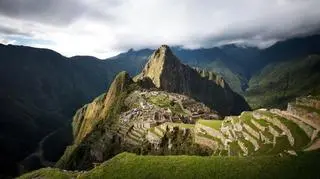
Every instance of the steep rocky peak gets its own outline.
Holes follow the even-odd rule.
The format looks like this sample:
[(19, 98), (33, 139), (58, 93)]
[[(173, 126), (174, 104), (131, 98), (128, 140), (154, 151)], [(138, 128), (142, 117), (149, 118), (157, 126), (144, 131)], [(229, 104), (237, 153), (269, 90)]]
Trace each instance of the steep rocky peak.
[(180, 66), (181, 64), (177, 57), (173, 54), (169, 46), (165, 45), (161, 45), (158, 49), (154, 51), (152, 55), (149, 58), (148, 62), (142, 72), (140, 77), (142, 78), (147, 77), (151, 79), (156, 87), (159, 88), (161, 87), (161, 83), (160, 79), (164, 72), (172, 71), (176, 71), (176, 68)]
[(132, 83), (132, 80), (127, 72), (123, 71), (121, 72), (116, 76), (109, 89), (109, 92), (108, 93), (113, 90), (117, 91), (121, 91), (126, 87)]
[[(156, 60), (160, 62), (161, 62), (162, 66), (173, 63), (174, 62), (179, 62), (178, 58), (174, 55), (168, 45), (161, 45), (158, 49), (154, 51), (154, 52), (150, 58), (149, 61)], [(163, 66), (162, 68), (164, 68)]]
[(93, 129), (97, 122), (101, 120), (105, 120), (112, 114), (110, 111), (112, 107), (116, 108), (119, 103), (118, 102), (123, 95), (122, 94), (126, 92), (131, 84), (133, 83), (128, 73), (123, 71), (118, 74), (115, 78), (110, 87), (106, 95), (102, 95), (96, 98), (93, 102), (86, 105), (79, 110), (77, 112), (73, 119), (73, 129), (75, 142), (78, 143), (82, 141), (85, 136), (89, 134)]
[(162, 45), (155, 51), (155, 55), (164, 55), (162, 56), (172, 55), (172, 52), (168, 45)]

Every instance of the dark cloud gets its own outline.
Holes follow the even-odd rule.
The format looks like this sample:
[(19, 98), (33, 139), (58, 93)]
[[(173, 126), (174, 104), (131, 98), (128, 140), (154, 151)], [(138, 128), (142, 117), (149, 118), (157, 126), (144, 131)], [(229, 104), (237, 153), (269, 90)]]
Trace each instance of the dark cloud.
[[(9, 36), (15, 35), (26, 36), (34, 35), (34, 41), (41, 39), (42, 41), (36, 43), (45, 45), (69, 56), (73, 55), (84, 54), (96, 55), (122, 51), (132, 48), (138, 49), (145, 48), (154, 48), (164, 43), (170, 45), (188, 48), (196, 48), (217, 46), (229, 43), (245, 43), (256, 46), (263, 47), (280, 40), (317, 33), (320, 29), (320, 0), (200, 0), (90, 0), (0, 0), (0, 20), (4, 22), (0, 26), (0, 37), (5, 39)], [(18, 42), (22, 41), (32, 45), (32, 40), (12, 39)], [(42, 40), (50, 40), (49, 45)]]
[(19, 29), (14, 28), (10, 27), (4, 26), (0, 24), (0, 35), (18, 35), (31, 37), (32, 35), (32, 34), (28, 32), (24, 32)]
[[(82, 16), (92, 16), (95, 18), (105, 18), (103, 19), (112, 18), (106, 12), (100, 11), (96, 9), (92, 9), (85, 1), (77, 0), (0, 0), (0, 14), (8, 17), (25, 20), (34, 21), (51, 24), (59, 26), (63, 25), (67, 25), (75, 21)], [(106, 2), (110, 2), (110, 5), (115, 5), (114, 0), (109, 0)]]

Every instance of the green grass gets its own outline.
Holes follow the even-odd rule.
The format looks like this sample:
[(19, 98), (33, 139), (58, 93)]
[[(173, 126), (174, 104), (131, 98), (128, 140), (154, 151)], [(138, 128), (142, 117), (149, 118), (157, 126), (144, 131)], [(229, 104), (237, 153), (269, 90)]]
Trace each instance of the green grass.
[(232, 142), (228, 145), (230, 145), (230, 151), (232, 152), (230, 152), (232, 156), (236, 156), (243, 155), (242, 153), (243, 153), (240, 147), (236, 141)]
[(244, 142), (244, 146), (247, 148), (248, 152), (248, 155), (251, 155), (254, 151), (254, 147), (252, 143), (250, 141), (246, 140), (243, 138), (244, 139), (239, 139), (239, 142), (240, 140), (243, 144)]
[[(274, 118), (277, 118), (277, 116), (276, 116), (272, 113), (268, 111), (259, 111), (259, 113), (266, 116), (272, 118), (270, 119)], [(271, 126), (278, 132), (281, 134), (283, 131), (277, 126), (273, 124), (266, 121), (265, 122), (267, 123)], [(281, 119), (280, 122), (282, 123)]]
[(172, 126), (181, 128), (185, 128), (190, 129), (194, 128), (194, 124), (190, 124), (178, 123), (173, 123), (167, 122), (169, 123), (165, 123), (169, 125), (167, 126)]
[(149, 102), (162, 108), (169, 108), (173, 113), (182, 114), (184, 115), (185, 113), (181, 107), (177, 102), (172, 102), (174, 101), (170, 100), (168, 96), (164, 94), (160, 94), (156, 96), (151, 96), (148, 98), (147, 99)]
[(276, 143), (274, 147), (267, 153), (272, 154), (278, 154), (284, 151), (285, 150), (291, 150), (292, 148), (288, 140), (287, 136), (280, 136), (276, 138)]
[[(320, 164), (320, 152), (311, 152), (309, 153), (303, 153), (297, 157), (289, 156), (280, 157), (276, 156), (239, 157), (227, 157), (213, 156), (209, 157), (193, 156), (140, 156), (128, 153), (122, 153), (88, 172), (83, 174), (78, 174), (78, 179), (87, 178), (95, 179), (96, 178), (106, 178), (110, 179), (117, 178), (144, 179), (161, 179), (176, 179), (181, 178), (185, 179), (198, 178), (204, 179), (209, 178), (244, 178), (248, 179), (255, 178), (263, 179), (274, 178), (320, 178), (320, 173), (318, 172)], [(51, 169), (42, 169), (22, 176), (21, 178), (26, 179), (34, 177), (45, 178), (71, 178), (72, 174), (64, 174), (60, 171)]]
[(147, 130), (151, 131), (150, 132), (154, 134), (160, 138), (164, 137), (162, 136), (156, 132), (155, 131), (155, 127), (153, 127)]
[(258, 131), (260, 130), (253, 124), (252, 125), (251, 119), (255, 120), (252, 115), (252, 112), (244, 112), (240, 117), (240, 119), (242, 119), (244, 123), (250, 126), (253, 130)]
[(77, 173), (73, 172), (63, 172), (63, 171), (59, 169), (49, 168), (44, 168), (30, 173), (28, 173), (18, 178), (21, 179), (41, 178), (46, 179), (56, 179), (54, 178), (61, 179), (69, 179), (77, 176)]
[(261, 144), (259, 149), (252, 155), (254, 156), (263, 155), (267, 155), (272, 149), (273, 148), (273, 144)]
[(263, 119), (256, 119), (255, 121), (259, 123), (261, 125), (265, 127), (268, 127), (269, 123)]
[(200, 124), (204, 125), (217, 130), (221, 130), (220, 129), (222, 123), (222, 120), (198, 120), (197, 122)]

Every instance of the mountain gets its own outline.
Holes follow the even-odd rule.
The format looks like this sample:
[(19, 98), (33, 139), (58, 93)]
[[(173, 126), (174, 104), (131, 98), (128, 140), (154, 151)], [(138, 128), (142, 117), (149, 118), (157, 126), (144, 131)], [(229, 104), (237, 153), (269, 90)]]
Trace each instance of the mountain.
[[(169, 154), (173, 151), (171, 151), (148, 142), (143, 137), (149, 128), (153, 126), (166, 125), (174, 128), (179, 126), (187, 128), (198, 119), (212, 119), (229, 114), (238, 113), (234, 108), (239, 109), (248, 110), (249, 108), (244, 99), (232, 91), (224, 81), (213, 73), (209, 73), (201, 76), (200, 72), (205, 73), (205, 71), (197, 70), (191, 68), (181, 63), (168, 46), (163, 45), (152, 54), (142, 72), (132, 80), (126, 72), (119, 73), (113, 82), (106, 94), (103, 94), (92, 102), (79, 109), (75, 115), (73, 121), (73, 127), (74, 141), (73, 145), (68, 147), (61, 159), (58, 161), (57, 166), (68, 169), (86, 169), (92, 167), (94, 163), (101, 162), (110, 158), (123, 151), (129, 151), (138, 153), (161, 154)], [(173, 154), (199, 154), (208, 155), (208, 149), (192, 143), (191, 133), (185, 131), (183, 135), (179, 134), (170, 140), (175, 145)], [(202, 99), (206, 104), (201, 103)]]
[(295, 98), (298, 95), (320, 95), (320, 85), (319, 81), (320, 77), (320, 54), (316, 55), (310, 55), (292, 60), (281, 61), (275, 62), (269, 64), (265, 67), (258, 73), (251, 78), (249, 82), (249, 87), (244, 94), (245, 97), (249, 104), (254, 108), (269, 107), (273, 107), (284, 108), (288, 102)]
[[(17, 162), (26, 158), (22, 163), (27, 171), (29, 163), (36, 163), (36, 167), (31, 164), (33, 169), (40, 166), (41, 161), (38, 154), (42, 154), (46, 156), (44, 161), (55, 162), (63, 152), (66, 144), (72, 138), (69, 124), (76, 109), (92, 100), (107, 89), (118, 72), (125, 70), (133, 77), (141, 72), (154, 50), (149, 49), (135, 50), (130, 50), (108, 59), (102, 60), (88, 56), (78, 56), (67, 58), (51, 50), (9, 45), (0, 45), (0, 140), (2, 145), (0, 150), (1, 166), (1, 173), (17, 173)], [(298, 96), (319, 94), (319, 70), (318, 57), (320, 52), (319, 35), (314, 35), (281, 41), (264, 50), (253, 47), (238, 46), (233, 44), (205, 49), (185, 49), (177, 47), (172, 48), (172, 53), (185, 64), (196, 70), (202, 76), (201, 85), (215, 86), (210, 81), (214, 80), (219, 87), (221, 81), (234, 91), (245, 97), (251, 107), (255, 109), (262, 107), (275, 107), (283, 109), (287, 103), (293, 100)], [(203, 100), (210, 106), (210, 100), (218, 100), (218, 105), (237, 106), (242, 104), (232, 104), (231, 100), (222, 101), (211, 97), (207, 98), (196, 93), (197, 89), (192, 91), (179, 91), (197, 100)], [(152, 88), (153, 82), (143, 80), (139, 82), (146, 87)], [(217, 105), (215, 110), (223, 114), (228, 112), (232, 109), (220, 109)], [(178, 76), (183, 81), (176, 84), (186, 86), (184, 78)], [(68, 136), (64, 142), (59, 142), (60, 136)], [(232, 93), (225, 89), (217, 91), (226, 91), (227, 97)], [(234, 98), (242, 98), (236, 94), (233, 94)], [(50, 148), (55, 148), (55, 152), (51, 153)], [(198, 85), (191, 85), (196, 89)], [(44, 142), (43, 138), (48, 141), (55, 142)], [(233, 101), (244, 101), (241, 99)], [(235, 110), (230, 112), (236, 114)]]
[[(58, 129), (63, 128), (67, 128), (75, 111), (83, 105), (87, 103), (103, 92), (110, 84), (114, 76), (121, 70), (126, 70), (133, 74), (142, 66), (137, 63), (131, 63), (128, 59), (110, 60), (101, 60), (93, 57), (79, 56), (67, 58), (51, 50), (9, 45), (0, 45), (0, 141), (1, 145), (0, 149), (0, 153), (1, 163), (1, 173), (5, 173), (11, 175), (18, 172), (17, 163), (22, 160), (37, 149), (38, 144), (45, 136)], [(59, 153), (64, 151), (65, 144), (61, 148)], [(56, 142), (53, 146), (58, 146)], [(32, 157), (32, 161), (37, 160)], [(140, 59), (140, 55), (136, 56)], [(59, 131), (66, 131), (62, 129)]]
[(217, 111), (223, 115), (236, 114), (249, 109), (249, 107), (244, 100), (230, 89), (223, 79), (212, 73), (211, 74), (203, 72), (202, 76), (197, 71), (186, 65), (182, 64), (172, 52), (168, 46), (163, 45), (152, 54), (148, 62), (142, 72), (136, 79), (141, 79), (146, 78), (150, 79), (157, 88), (167, 91), (182, 94), (193, 97), (195, 99), (204, 103)]
[[(229, 85), (232, 90), (245, 97), (248, 101), (251, 107), (256, 108), (266, 105), (266, 107), (284, 107), (286, 103), (298, 96), (307, 95), (309, 92), (308, 87), (303, 87), (305, 90), (297, 90), (289, 95), (281, 96), (284, 94), (280, 88), (279, 92), (276, 86), (272, 91), (277, 93), (279, 97), (275, 98), (264, 98), (262, 93), (257, 93), (253, 94), (260, 81), (271, 81), (279, 78), (274, 75), (284, 73), (278, 68), (273, 69), (272, 67), (282, 66), (288, 73), (286, 74), (293, 74), (297, 73), (297, 69), (292, 68), (288, 68), (292, 63), (294, 67), (296, 63), (306, 63), (302, 60), (309, 58), (307, 57), (311, 55), (320, 55), (320, 35), (311, 35), (313, 36), (299, 37), (280, 41), (273, 45), (265, 49), (260, 49), (253, 47), (240, 46), (233, 44), (205, 49), (185, 49), (177, 47), (172, 48), (173, 53), (186, 64), (194, 68), (200, 68), (208, 71), (212, 71), (221, 76)], [(300, 80), (290, 87), (293, 88), (302, 88), (302, 86), (310, 86), (319, 84), (310, 80), (308, 85), (299, 85), (307, 82), (301, 78), (296, 78)], [(128, 58), (143, 51), (148, 53), (148, 56), (152, 54), (151, 50), (147, 49), (132, 51), (122, 54)], [(262, 85), (259, 89), (260, 92), (270, 91), (270, 87), (266, 87), (266, 85)], [(314, 79), (318, 75), (317, 70), (310, 70), (310, 74)], [(305, 70), (312, 69), (316, 69), (316, 64), (313, 65), (315, 66), (305, 65)], [(282, 86), (286, 84), (279, 81), (278, 86)], [(279, 105), (278, 99), (282, 100), (281, 104)], [(291, 79), (295, 79), (296, 77), (292, 75)], [(315, 85), (312, 89), (316, 89)], [(259, 105), (255, 102), (261, 103)]]
[[(81, 142), (75, 141), (74, 145), (67, 150), (63, 158), (58, 162), (58, 166), (68, 170), (48, 168), (39, 170), (22, 176), (21, 178), (46, 177), (50, 176), (70, 178), (143, 178), (149, 177), (182, 178), (213, 178), (217, 177), (228, 178), (302, 178), (306, 177), (318, 178), (320, 139), (319, 133), (320, 125), (320, 96), (299, 97), (293, 102), (289, 103), (286, 110), (272, 109), (261, 109), (242, 113), (238, 116), (227, 116), (222, 120), (217, 120), (209, 117), (217, 115), (204, 105), (193, 100), (189, 97), (163, 91), (151, 90), (142, 90), (134, 85), (126, 73), (121, 73), (117, 77), (104, 100), (110, 102), (110, 94), (114, 94), (113, 88), (120, 88), (120, 92), (111, 99), (123, 100), (122, 107), (120, 102), (113, 101), (115, 110), (109, 110), (107, 117), (96, 122), (90, 121), (91, 126), (87, 136), (80, 135)], [(107, 161), (111, 152), (115, 154), (125, 149), (145, 156), (123, 153), (118, 155)], [(174, 118), (173, 113), (192, 113), (191, 117)], [(77, 136), (83, 127), (74, 125)], [(86, 116), (80, 118), (76, 114), (74, 123), (79, 119), (88, 120)], [(99, 111), (93, 110), (95, 114), (100, 115)], [(115, 112), (120, 112), (119, 116), (114, 116)], [(129, 85), (126, 89), (122, 88), (125, 84)], [(103, 102), (100, 97), (96, 102)], [(191, 154), (192, 156), (180, 154)], [(154, 117), (150, 117), (151, 112)]]
[(234, 178), (259, 179), (288, 178), (294, 179), (307, 178), (319, 178), (320, 176), (318, 171), (320, 164), (319, 160), (317, 160), (320, 156), (318, 151), (315, 152), (301, 153), (300, 157), (284, 156), (267, 156), (245, 157), (233, 157), (213, 156), (209, 157), (197, 156), (145, 156), (128, 153), (122, 153), (111, 159), (88, 171), (69, 171), (53, 168), (44, 168), (24, 175), (18, 178), (21, 179), (46, 178), (62, 178), (69, 179), (76, 178), (83, 179), (88, 178), (95, 179), (106, 178), (110, 179), (117, 178), (130, 178), (134, 179), (149, 178), (158, 178), (175, 179), (184, 178), (182, 179), (197, 178), (209, 179), (216, 178)]

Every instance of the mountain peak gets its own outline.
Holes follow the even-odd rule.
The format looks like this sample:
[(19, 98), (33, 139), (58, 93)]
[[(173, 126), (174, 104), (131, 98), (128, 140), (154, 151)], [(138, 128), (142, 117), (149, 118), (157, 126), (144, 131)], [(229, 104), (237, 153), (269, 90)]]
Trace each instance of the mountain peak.
[(160, 60), (168, 60), (176, 58), (177, 57), (171, 58), (170, 57), (174, 56), (169, 46), (167, 45), (162, 45), (156, 50), (155, 51), (152, 56), (158, 58)]
[(151, 79), (154, 84), (157, 88), (162, 88), (161, 82), (164, 74), (171, 71), (176, 71), (176, 68), (180, 66), (181, 64), (177, 57), (174, 55), (168, 45), (161, 45), (158, 49), (154, 51), (152, 55), (150, 56), (148, 61), (145, 67), (139, 77), (140, 78), (144, 78), (146, 77)]
[(237, 114), (236, 109), (241, 109), (240, 111), (249, 109), (249, 107), (243, 99), (238, 97), (228, 86), (227, 84), (225, 85), (223, 80), (214, 81), (209, 79), (208, 77), (202, 76), (195, 70), (188, 66), (181, 63), (179, 59), (173, 54), (170, 48), (166, 45), (162, 45), (150, 56), (148, 61), (141, 74), (140, 74), (134, 79), (137, 81), (149, 81), (153, 83), (155, 87), (165, 91), (187, 95), (192, 97), (203, 102), (207, 105), (210, 106), (221, 114), (223, 115), (232, 114)]

